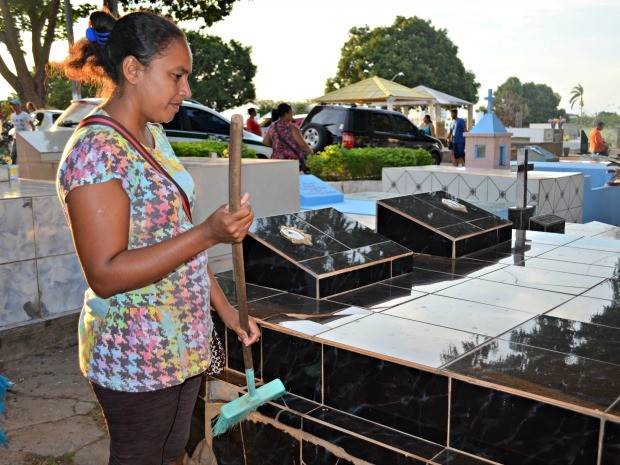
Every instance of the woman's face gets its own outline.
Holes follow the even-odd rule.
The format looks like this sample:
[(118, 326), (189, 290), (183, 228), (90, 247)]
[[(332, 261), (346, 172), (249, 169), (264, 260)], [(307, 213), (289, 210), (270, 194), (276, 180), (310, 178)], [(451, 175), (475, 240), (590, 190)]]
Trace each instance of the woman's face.
[(287, 112), (286, 112), (282, 118), (284, 120), (289, 122), (293, 120), (293, 110), (292, 108)]
[(192, 68), (192, 56), (187, 40), (179, 38), (174, 40), (159, 55), (152, 59), (149, 65), (141, 71), (142, 75), (136, 87), (140, 102), (142, 113), (148, 121), (158, 123), (169, 122), (179, 110), (184, 98), (188, 98), (192, 95), (188, 83), (188, 78)]
[(430, 121), (430, 117), (427, 115), (423, 117), (425, 118), (423, 119), (425, 124), (428, 124)]

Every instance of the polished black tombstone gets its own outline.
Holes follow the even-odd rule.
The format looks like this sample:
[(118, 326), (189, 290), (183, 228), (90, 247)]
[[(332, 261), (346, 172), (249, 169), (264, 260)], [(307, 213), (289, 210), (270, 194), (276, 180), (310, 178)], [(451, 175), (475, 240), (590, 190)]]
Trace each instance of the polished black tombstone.
[(454, 258), (469, 254), (511, 240), (512, 223), (471, 204), (456, 198), (442, 191), (431, 192), (386, 199), (377, 201), (377, 232), (402, 245), (418, 253)]
[(332, 208), (322, 209), (260, 218), (256, 219), (243, 242), (246, 278), (247, 282), (315, 298), (322, 298), (354, 289), (409, 272), (412, 268), (412, 251), (375, 232)]

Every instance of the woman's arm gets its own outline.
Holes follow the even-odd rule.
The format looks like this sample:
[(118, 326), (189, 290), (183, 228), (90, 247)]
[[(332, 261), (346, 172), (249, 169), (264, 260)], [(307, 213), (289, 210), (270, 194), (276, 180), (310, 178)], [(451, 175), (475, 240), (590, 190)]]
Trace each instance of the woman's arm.
[(89, 285), (98, 296), (107, 298), (117, 293), (141, 288), (161, 279), (194, 256), (217, 243), (239, 243), (243, 238), (254, 220), (247, 194), (242, 199), (242, 207), (231, 214), (225, 205), (216, 210), (207, 220), (186, 232), (156, 244), (136, 249), (128, 250), (130, 203), (118, 179), (103, 183), (76, 187), (67, 196), (66, 200), (68, 208), (70, 225), (77, 254)]
[(263, 138), (263, 143), (265, 146), (272, 147), (272, 143), (269, 130), (267, 130)]
[(211, 305), (216, 311), (221, 320), (227, 327), (235, 332), (244, 345), (248, 346), (259, 340), (260, 336), (260, 332), (253, 318), (249, 317), (250, 336), (240, 327), (239, 314), (237, 310), (231, 306), (214, 276), (209, 266), (207, 268), (211, 283), (210, 300)]
[(296, 143), (302, 151), (311, 155), (313, 154), (313, 152), (304, 139), (299, 129), (296, 125), (292, 123), (291, 126), (291, 131), (294, 139)]
[(431, 133), (430, 135), (434, 137), (435, 137), (435, 129), (433, 124), (431, 123), (429, 123), (430, 127), (430, 133)]

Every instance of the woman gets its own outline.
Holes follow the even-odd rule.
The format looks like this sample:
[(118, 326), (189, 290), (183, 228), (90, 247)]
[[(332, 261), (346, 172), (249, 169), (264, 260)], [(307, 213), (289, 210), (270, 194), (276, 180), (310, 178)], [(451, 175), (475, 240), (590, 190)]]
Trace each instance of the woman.
[[(231, 213), (225, 205), (196, 227), (191, 222), (191, 206), (195, 195), (193, 181), (173, 152), (159, 123), (171, 121), (184, 99), (191, 96), (187, 79), (192, 67), (192, 55), (183, 32), (176, 25), (151, 12), (131, 13), (117, 20), (106, 11), (92, 12), (86, 38), (76, 42), (64, 66), (68, 78), (105, 84), (112, 96), (93, 112), (99, 122), (78, 127), (66, 147), (58, 174), (57, 187), (73, 236), (76, 251), (89, 286), (79, 322), (80, 368), (88, 378), (105, 416), (110, 435), (110, 465), (142, 465), (181, 464), (202, 374), (211, 363), (211, 305), (225, 324), (247, 345), (258, 341), (260, 334), (254, 321), (250, 321), (250, 335), (241, 330), (237, 311), (230, 306), (208, 266), (207, 249), (218, 243), (239, 243), (254, 220), (247, 194), (243, 196), (241, 208)], [(164, 169), (158, 172), (149, 156)]]
[(299, 160), (299, 171), (304, 173), (306, 169), (304, 152), (310, 155), (314, 153), (303, 138), (299, 129), (293, 122), (293, 111), (291, 106), (285, 103), (281, 103), (278, 108), (272, 111), (272, 117), (271, 124), (263, 139), (263, 144), (273, 148), (272, 159), (292, 159)]
[(435, 132), (434, 127), (431, 120), (430, 115), (425, 115), (423, 119), (423, 123), (420, 126), (420, 130), (426, 134), (430, 136), (431, 136), (435, 137)]

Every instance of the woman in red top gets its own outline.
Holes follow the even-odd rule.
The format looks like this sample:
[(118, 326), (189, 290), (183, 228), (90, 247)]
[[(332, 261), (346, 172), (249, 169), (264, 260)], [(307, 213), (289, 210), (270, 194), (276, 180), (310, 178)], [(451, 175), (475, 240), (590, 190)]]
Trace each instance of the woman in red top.
[(272, 159), (292, 159), (299, 160), (299, 168), (300, 172), (305, 171), (305, 153), (312, 155), (313, 151), (304, 140), (299, 129), (293, 122), (293, 111), (291, 106), (285, 103), (281, 103), (278, 108), (272, 111), (272, 123), (264, 137), (263, 144), (273, 148)]

